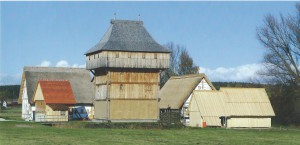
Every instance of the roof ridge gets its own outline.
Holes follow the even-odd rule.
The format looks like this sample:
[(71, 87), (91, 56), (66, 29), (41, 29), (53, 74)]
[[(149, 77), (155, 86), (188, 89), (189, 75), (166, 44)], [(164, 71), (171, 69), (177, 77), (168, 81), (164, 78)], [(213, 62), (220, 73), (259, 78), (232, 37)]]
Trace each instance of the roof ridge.
[(67, 70), (71, 72), (75, 72), (73, 71), (80, 72), (84, 72), (88, 71), (84, 68), (80, 68), (68, 67), (48, 67), (32, 66), (24, 66), (23, 71), (27, 71), (36, 72), (45, 71), (50, 72), (48, 71), (53, 72), (61, 72), (62, 70), (66, 71)]
[(187, 78), (198, 77), (202, 77), (207, 76), (203, 73), (198, 73), (200, 74), (192, 74), (177, 76), (171, 76), (170, 80), (171, 79), (178, 79)]
[(143, 25), (143, 21), (139, 20), (128, 20), (116, 19), (112, 19), (111, 22), (111, 24), (122, 23), (134, 23)]
[(57, 79), (39, 79), (39, 83), (41, 81), (54, 82), (54, 81), (59, 82), (69, 82), (69, 80)]

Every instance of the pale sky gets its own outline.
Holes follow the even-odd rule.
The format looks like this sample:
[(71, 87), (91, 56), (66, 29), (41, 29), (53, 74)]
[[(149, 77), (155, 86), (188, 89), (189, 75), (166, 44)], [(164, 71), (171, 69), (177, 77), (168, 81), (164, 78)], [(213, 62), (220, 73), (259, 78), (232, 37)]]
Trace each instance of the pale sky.
[(164, 45), (171, 41), (177, 44), (185, 46), (196, 63), (205, 74), (213, 81), (249, 81), (249, 78), (257, 77), (255, 73), (258, 69), (262, 68), (262, 59), (264, 51), (256, 36), (256, 31), (257, 27), (262, 26), (264, 15), (271, 14), (278, 16), (281, 12), (284, 15), (295, 13), (295, 2), (0, 2), (1, 6), (1, 32), (0, 67), (0, 85), (11, 84), (20, 84), (22, 70), (24, 66), (58, 66), (81, 67), (85, 67), (85, 60), (84, 53), (98, 42), (107, 30), (115, 12), (117, 19), (137, 20), (139, 14), (147, 30), (158, 43)]

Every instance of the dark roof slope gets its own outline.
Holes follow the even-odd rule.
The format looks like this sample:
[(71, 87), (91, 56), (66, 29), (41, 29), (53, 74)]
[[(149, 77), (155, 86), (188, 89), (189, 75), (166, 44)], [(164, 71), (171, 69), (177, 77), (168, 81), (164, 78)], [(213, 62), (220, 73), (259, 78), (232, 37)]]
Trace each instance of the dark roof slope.
[(52, 67), (24, 67), (22, 80), (19, 98), (19, 103), (21, 103), (23, 90), (24, 86), (26, 85), (27, 90), (28, 100), (31, 101), (34, 94), (34, 91), (37, 84), (39, 80), (66, 80), (70, 81), (75, 97), (77, 103), (84, 103), (91, 104), (93, 99), (94, 94), (93, 85), (91, 81), (90, 71), (83, 69), (85, 68), (74, 68)]
[(143, 25), (143, 21), (118, 20), (111, 20), (111, 25), (98, 44), (97, 44), (92, 48), (86, 52), (86, 56), (92, 53), (94, 53), (105, 50), (114, 51), (123, 51), (144, 52), (164, 52), (169, 53), (170, 51), (166, 48), (157, 43), (150, 35), (144, 27)]

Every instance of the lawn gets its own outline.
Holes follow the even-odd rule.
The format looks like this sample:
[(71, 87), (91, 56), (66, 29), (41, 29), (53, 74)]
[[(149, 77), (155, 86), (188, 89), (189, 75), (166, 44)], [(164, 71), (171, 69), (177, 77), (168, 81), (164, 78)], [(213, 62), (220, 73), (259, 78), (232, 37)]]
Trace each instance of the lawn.
[(0, 108), (0, 118), (3, 118), (9, 120), (21, 120), (21, 112), (22, 106), (18, 106), (14, 107), (9, 107), (6, 109), (1, 110)]
[(197, 128), (167, 129), (122, 129), (112, 128), (114, 129), (106, 128), (82, 128), (88, 122), (70, 122), (62, 128), (42, 125), (38, 123), (19, 121), (5, 121), (0, 123), (0, 144), (6, 145), (11, 144), (79, 144), (152, 144), (225, 144), (300, 144), (300, 128), (286, 128), (258, 129), (232, 129), (210, 128), (201, 129)]

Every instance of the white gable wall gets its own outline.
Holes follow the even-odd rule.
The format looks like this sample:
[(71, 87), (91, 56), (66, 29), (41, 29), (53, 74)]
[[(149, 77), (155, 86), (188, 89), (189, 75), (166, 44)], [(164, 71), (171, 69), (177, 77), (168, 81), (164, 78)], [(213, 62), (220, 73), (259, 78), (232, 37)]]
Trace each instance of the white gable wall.
[(26, 85), (26, 81), (25, 79), (24, 83), (22, 95), (22, 119), (27, 120), (25, 121), (29, 121), (33, 119), (32, 107), (31, 106), (28, 99), (27, 89)]

